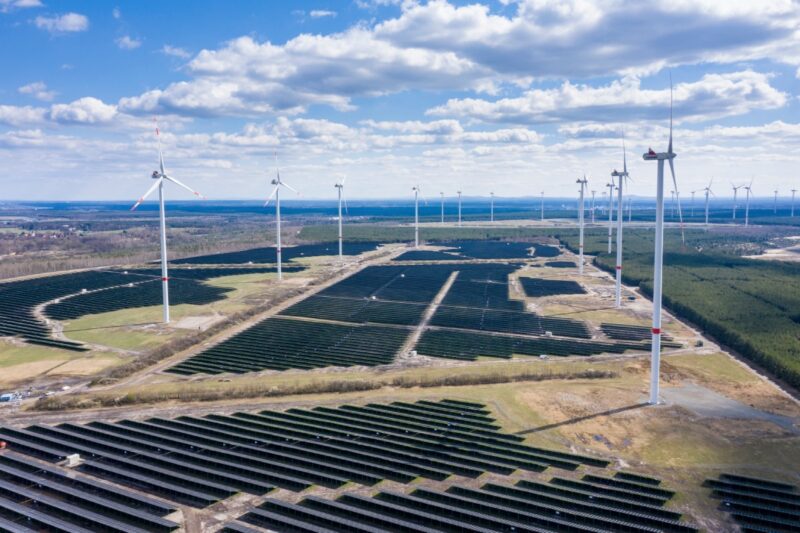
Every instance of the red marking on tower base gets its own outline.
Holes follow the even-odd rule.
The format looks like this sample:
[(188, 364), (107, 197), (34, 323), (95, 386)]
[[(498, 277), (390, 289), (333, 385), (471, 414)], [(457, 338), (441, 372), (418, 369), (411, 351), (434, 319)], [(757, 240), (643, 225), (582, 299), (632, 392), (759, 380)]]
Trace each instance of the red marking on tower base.
[(616, 270), (622, 270), (622, 266), (616, 266)]
[(659, 335), (662, 333), (661, 329), (659, 328), (652, 328), (651, 330), (652, 334)]
[(169, 278), (167, 277), (163, 277), (161, 278), (163, 282), (164, 280), (165, 282), (168, 281)]

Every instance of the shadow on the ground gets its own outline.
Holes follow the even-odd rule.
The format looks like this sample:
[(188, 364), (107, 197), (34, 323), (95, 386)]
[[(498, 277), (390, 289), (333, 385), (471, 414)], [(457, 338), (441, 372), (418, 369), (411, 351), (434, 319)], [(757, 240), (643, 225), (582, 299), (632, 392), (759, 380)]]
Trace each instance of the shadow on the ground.
[(559, 422), (520, 431), (515, 433), (517, 435), (524, 435), (547, 430), (580, 422), (603, 416), (608, 416), (619, 413), (644, 407), (650, 404), (643, 402), (636, 404), (630, 405), (592, 414), (574, 418)]

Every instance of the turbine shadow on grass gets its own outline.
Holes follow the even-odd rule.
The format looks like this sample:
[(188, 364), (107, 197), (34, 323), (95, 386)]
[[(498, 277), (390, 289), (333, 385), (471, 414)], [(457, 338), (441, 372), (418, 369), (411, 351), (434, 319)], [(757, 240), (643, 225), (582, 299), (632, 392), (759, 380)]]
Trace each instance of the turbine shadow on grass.
[(146, 326), (153, 325), (157, 325), (162, 322), (153, 322), (136, 323), (128, 324), (120, 324), (103, 326), (99, 326), (87, 328), (71, 329), (64, 329), (62, 333), (67, 333), (76, 332), (98, 330), (115, 328), (122, 327)]
[(523, 435), (547, 430), (584, 421), (603, 416), (607, 416), (648, 406), (648, 402), (634, 404), (605, 411), (571, 419), (534, 428), (524, 430), (514, 433), (517, 435)]

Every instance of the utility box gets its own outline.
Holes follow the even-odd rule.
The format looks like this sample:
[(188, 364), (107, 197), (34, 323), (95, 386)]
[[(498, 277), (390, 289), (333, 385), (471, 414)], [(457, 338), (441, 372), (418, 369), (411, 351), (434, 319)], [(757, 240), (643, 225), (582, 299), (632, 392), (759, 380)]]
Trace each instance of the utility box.
[(73, 454), (67, 455), (64, 461), (62, 461), (61, 465), (70, 468), (74, 468), (82, 464), (82, 460), (80, 454)]

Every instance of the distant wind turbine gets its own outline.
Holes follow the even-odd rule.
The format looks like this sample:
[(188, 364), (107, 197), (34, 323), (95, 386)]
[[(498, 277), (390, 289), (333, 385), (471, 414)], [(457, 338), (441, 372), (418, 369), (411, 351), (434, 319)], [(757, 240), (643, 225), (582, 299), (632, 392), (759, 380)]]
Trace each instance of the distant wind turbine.
[(731, 186), (734, 194), (733, 199), (732, 220), (736, 220), (737, 201), (738, 191), (739, 189), (745, 187), (742, 185), (737, 186), (732, 184), (731, 182)]
[(791, 204), (791, 215), (792, 219), (795, 215), (795, 198), (797, 190), (796, 189), (792, 189), (791, 191), (792, 195)]
[(612, 236), (613, 228), (612, 230), (613, 220), (613, 191), (615, 186), (613, 178), (612, 178), (611, 182), (606, 184), (609, 190), (608, 193), (609, 204), (608, 205), (608, 254), (610, 254), (612, 250)]
[(494, 192), (490, 192), (490, 221), (494, 223)]
[(709, 223), (709, 196), (711, 195), (715, 196), (712, 190), (711, 191), (711, 186), (713, 182), (713, 177), (710, 181), (708, 186), (703, 189), (705, 196), (705, 225), (707, 230)]
[(780, 191), (776, 190), (774, 192), (774, 214), (777, 214), (777, 208), (778, 192)]
[[(677, 154), (673, 150), (672, 99), (672, 84), (670, 78), (670, 128), (668, 148), (666, 152), (657, 153), (651, 149), (642, 156), (645, 161), (657, 161), (657, 191), (655, 241), (654, 254), (653, 303), (652, 337), (650, 397), (650, 404), (657, 404), (659, 397), (661, 334), (662, 297), (663, 281), (662, 273), (663, 267), (664, 209), (664, 161), (668, 161), (675, 190), (678, 190), (673, 161)], [(680, 204), (678, 204), (678, 210), (680, 215)]]
[(700, 191), (698, 190), (691, 191), (690, 214), (690, 217), (693, 218), (694, 216), (695, 195), (695, 194)]
[[(421, 194), (421, 189), (419, 185), (417, 185), (411, 188), (414, 192), (415, 200), (415, 248), (419, 248), (419, 208), (418, 201)], [(427, 200), (423, 197), (423, 198), (427, 206)]]
[(753, 181), (752, 178), (750, 184), (744, 187), (746, 191), (746, 195), (745, 218), (745, 226), (747, 227), (749, 224), (749, 209), (750, 199), (752, 192), (752, 185)]
[(278, 163), (277, 153), (275, 154), (276, 176), (270, 183), (275, 186), (265, 203), (263, 207), (267, 207), (272, 199), (275, 198), (276, 228), (276, 249), (277, 269), (278, 281), (282, 280), (282, 255), (281, 232), (280, 190), (282, 186), (298, 194), (300, 193), (281, 179)]
[(153, 171), (151, 177), (156, 181), (132, 207), (131, 211), (135, 210), (141, 203), (157, 189), (159, 192), (159, 216), (161, 269), (163, 308), (163, 323), (170, 323), (169, 304), (169, 298), (166, 233), (164, 192), (164, 182), (169, 181), (187, 190), (199, 198), (204, 198), (200, 194), (166, 173), (163, 156), (158, 126), (156, 125), (155, 131), (158, 141), (159, 165), (159, 170)]
[(541, 191), (540, 211), (540, 217), (542, 222), (544, 222), (544, 191)]
[(585, 175), (576, 181), (580, 186), (579, 207), (579, 274), (584, 274), (584, 194), (588, 181)]
[(457, 193), (458, 197), (458, 227), (461, 227), (462, 223), (462, 191), (458, 189)]
[(590, 212), (591, 212), (591, 222), (594, 226), (595, 222), (595, 202), (596, 190), (592, 190), (591, 192), (592, 196)]
[(623, 191), (625, 183), (629, 178), (629, 174), (627, 170), (626, 150), (623, 136), (623, 171), (614, 170), (611, 174), (612, 178), (618, 178), (618, 200), (616, 257), (615, 301), (615, 308), (621, 308), (621, 285), (622, 263), (623, 239), (623, 210), (624, 206), (623, 197)]
[(344, 186), (346, 179), (346, 175), (342, 180), (336, 183), (335, 186), (338, 196), (338, 238), (339, 260), (343, 262), (343, 222), (342, 209), (343, 201), (346, 212), (347, 210), (348, 212), (346, 200), (344, 196)]
[(441, 200), (440, 204), (441, 210), (441, 224), (444, 224), (444, 192), (440, 192), (440, 196)]

